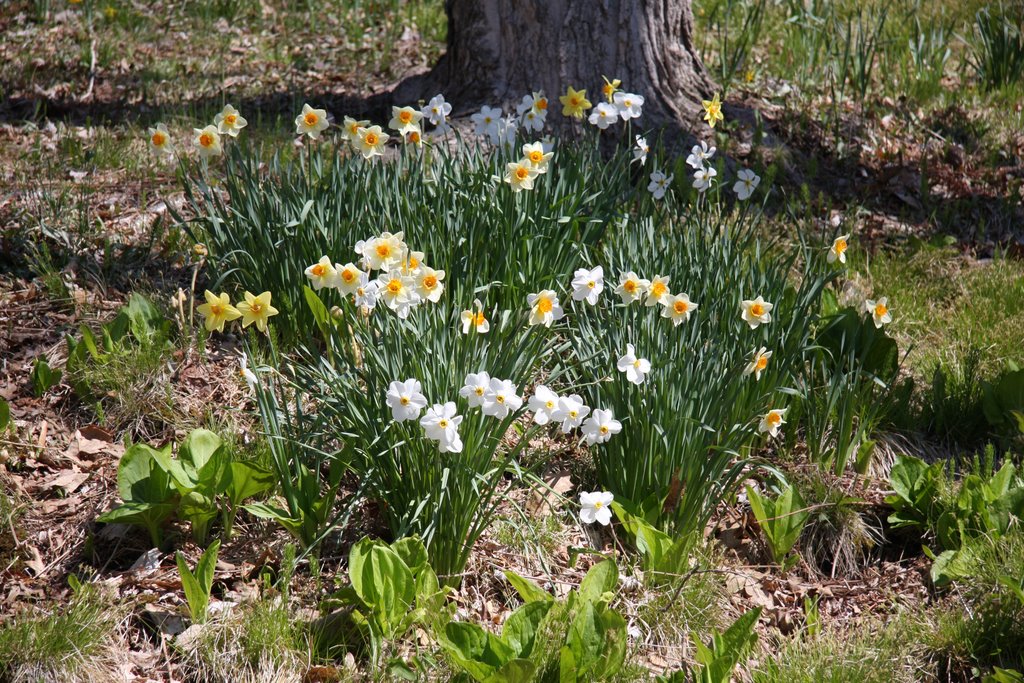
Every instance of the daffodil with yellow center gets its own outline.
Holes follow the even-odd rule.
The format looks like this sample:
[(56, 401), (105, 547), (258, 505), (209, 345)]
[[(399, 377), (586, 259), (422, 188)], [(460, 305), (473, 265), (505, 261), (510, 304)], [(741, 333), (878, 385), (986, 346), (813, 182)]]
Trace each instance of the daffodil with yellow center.
[(533, 168), (538, 174), (542, 174), (546, 173), (549, 162), (554, 153), (550, 152), (545, 152), (543, 143), (539, 142), (529, 144), (525, 144), (522, 149), (524, 160), (529, 162)]
[(402, 135), (406, 135), (413, 132), (420, 132), (420, 121), (424, 115), (421, 112), (411, 107), (402, 107), (392, 106), (392, 118), (389, 123), (389, 127), (395, 130)]
[(223, 333), (226, 322), (232, 321), (241, 317), (241, 313), (231, 304), (229, 296), (224, 292), (218, 296), (207, 289), (204, 294), (206, 302), (197, 307), (198, 312), (205, 317), (205, 327), (208, 332), (218, 331)]
[(604, 83), (602, 87), (602, 92), (608, 103), (612, 103), (615, 95), (621, 85), (621, 80), (619, 79), (610, 80), (606, 77), (602, 76)]
[(355, 148), (367, 159), (371, 159), (375, 156), (382, 156), (384, 147), (389, 137), (379, 126), (374, 125), (368, 128), (361, 128), (358, 136), (354, 144)]
[(296, 132), (297, 135), (306, 135), (311, 139), (318, 139), (320, 135), (329, 125), (326, 109), (315, 109), (307, 103), (303, 107), (302, 112), (295, 118)]
[(850, 235), (846, 234), (835, 238), (829, 250), (827, 258), (827, 263), (832, 263), (838, 260), (841, 263), (846, 263), (846, 252), (848, 249), (848, 242)]
[(578, 118), (583, 118), (584, 112), (592, 107), (591, 103), (586, 98), (586, 89), (576, 91), (570, 85), (565, 95), (558, 97), (563, 106), (563, 116)]
[(514, 163), (508, 163), (506, 174), (504, 180), (511, 185), (512, 191), (517, 192), (524, 190), (532, 190), (534, 186), (534, 180), (539, 173), (526, 158)]
[(745, 368), (743, 372), (744, 376), (752, 374), (755, 376), (755, 381), (759, 380), (762, 372), (766, 369), (768, 362), (772, 355), (771, 351), (767, 350), (767, 348), (762, 346), (754, 351), (751, 362)]
[(241, 313), (243, 328), (246, 328), (254, 323), (259, 331), (266, 333), (269, 318), (278, 314), (278, 310), (271, 305), (272, 294), (268, 291), (256, 296), (247, 291), (243, 294), (245, 299), (237, 304), (237, 310)]
[(195, 136), (194, 142), (201, 157), (205, 159), (222, 154), (221, 137), (216, 127), (211, 124), (202, 129), (194, 129)]
[(359, 138), (359, 130), (370, 125), (370, 120), (357, 120), (351, 117), (344, 116), (341, 135), (342, 139), (353, 143)]
[(475, 313), (472, 309), (462, 311), (460, 318), (462, 325), (462, 334), (469, 334), (470, 330), (472, 329), (481, 334), (489, 332), (489, 322), (486, 318), (482, 309), (482, 303), (478, 300), (474, 300)]
[(227, 104), (222, 111), (215, 116), (214, 122), (221, 134), (237, 137), (239, 131), (247, 125), (246, 119), (241, 116), (239, 111), (229, 104)]
[(351, 262), (343, 266), (338, 265), (336, 268), (337, 274), (336, 285), (343, 294), (354, 294), (360, 285), (360, 276), (362, 271)]
[(702, 100), (702, 105), (705, 112), (704, 120), (707, 121), (710, 127), (714, 128), (717, 122), (725, 119), (721, 110), (721, 101), (718, 93), (716, 92), (712, 100)]
[(159, 123), (155, 128), (148, 129), (149, 139), (149, 146), (154, 155), (161, 158), (165, 155), (173, 154), (173, 147), (168, 130), (163, 123)]

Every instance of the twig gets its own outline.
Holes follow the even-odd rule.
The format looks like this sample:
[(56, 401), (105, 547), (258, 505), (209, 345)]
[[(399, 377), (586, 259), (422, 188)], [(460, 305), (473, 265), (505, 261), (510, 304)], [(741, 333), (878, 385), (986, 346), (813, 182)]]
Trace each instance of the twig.
[(86, 91), (80, 101), (87, 101), (91, 99), (93, 94), (95, 80), (96, 60), (96, 40), (94, 36), (90, 43), (90, 56), (89, 83)]

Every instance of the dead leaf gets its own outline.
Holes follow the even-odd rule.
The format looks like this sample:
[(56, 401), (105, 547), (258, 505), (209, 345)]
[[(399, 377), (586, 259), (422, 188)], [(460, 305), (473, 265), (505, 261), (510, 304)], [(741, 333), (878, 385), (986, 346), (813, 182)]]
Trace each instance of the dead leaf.
[(89, 474), (71, 470), (61, 473), (49, 479), (40, 486), (40, 490), (46, 492), (50, 492), (56, 489), (62, 489), (65, 494), (71, 494), (83, 483), (89, 479)]
[(541, 514), (547, 514), (554, 511), (561, 496), (572, 490), (575, 486), (568, 470), (558, 469), (547, 474), (544, 479), (546, 487), (533, 491), (527, 504), (527, 512), (532, 515)]

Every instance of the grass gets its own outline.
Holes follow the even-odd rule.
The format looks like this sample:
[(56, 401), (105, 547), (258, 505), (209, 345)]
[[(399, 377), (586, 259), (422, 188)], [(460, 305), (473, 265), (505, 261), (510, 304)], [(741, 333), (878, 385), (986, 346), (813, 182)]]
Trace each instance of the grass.
[(26, 608), (11, 620), (0, 625), (0, 679), (12, 683), (36, 683), (40, 681), (100, 681), (110, 665), (108, 659), (120, 626), (123, 608), (117, 605), (112, 606), (109, 598), (92, 584), (82, 584), (73, 594), (66, 604), (52, 606), (51, 611), (37, 611)]

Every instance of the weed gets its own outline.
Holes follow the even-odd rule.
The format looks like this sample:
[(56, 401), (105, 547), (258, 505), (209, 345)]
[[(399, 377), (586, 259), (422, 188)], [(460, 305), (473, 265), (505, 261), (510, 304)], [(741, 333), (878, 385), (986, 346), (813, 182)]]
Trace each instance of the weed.
[(1021, 82), (1024, 78), (1024, 32), (1021, 28), (1024, 14), (1016, 3), (1011, 3), (1008, 8), (1000, 3), (998, 8), (987, 7), (977, 12), (975, 19), (975, 35), (971, 45), (971, 55), (970, 62), (983, 86), (987, 89), (997, 89)]

